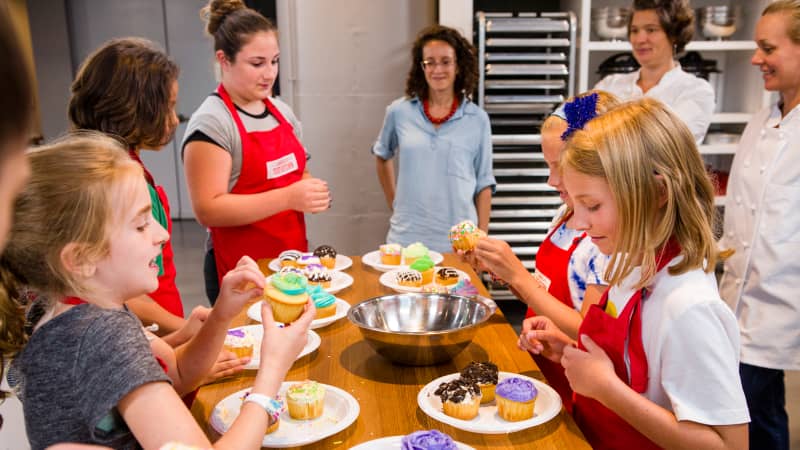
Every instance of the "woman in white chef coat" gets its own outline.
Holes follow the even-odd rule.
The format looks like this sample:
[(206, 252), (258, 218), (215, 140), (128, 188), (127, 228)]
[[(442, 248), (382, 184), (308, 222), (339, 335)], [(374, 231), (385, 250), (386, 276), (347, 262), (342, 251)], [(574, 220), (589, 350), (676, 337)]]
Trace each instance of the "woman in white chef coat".
[(756, 27), (755, 36), (757, 48), (750, 62), (762, 71), (765, 89), (781, 94), (778, 102), (756, 114), (747, 125), (734, 158), (729, 180), (721, 247), (736, 250), (725, 263), (719, 292), (737, 314), (742, 337), (740, 373), (752, 420), (750, 424), (750, 448), (789, 449), (788, 420), (785, 405), (784, 370), (800, 370), (800, 301), (797, 291), (800, 286), (800, 183), (800, 44), (800, 0), (779, 0), (766, 7)]
[(629, 37), (634, 57), (642, 68), (630, 73), (609, 75), (596, 84), (594, 89), (608, 91), (624, 101), (648, 96), (660, 100), (672, 109), (688, 126), (698, 144), (702, 143), (711, 121), (715, 103), (714, 91), (707, 81), (694, 75), (684, 72), (676, 59), (676, 55), (682, 52), (694, 34), (694, 14), (687, 0), (633, 0), (633, 12), (628, 27)]

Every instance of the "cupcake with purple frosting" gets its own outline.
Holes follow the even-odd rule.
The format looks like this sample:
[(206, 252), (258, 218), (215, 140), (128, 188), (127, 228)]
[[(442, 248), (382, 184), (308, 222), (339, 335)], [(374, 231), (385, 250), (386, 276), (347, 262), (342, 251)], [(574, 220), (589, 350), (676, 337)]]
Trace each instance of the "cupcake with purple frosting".
[(401, 450), (457, 450), (458, 447), (451, 437), (436, 430), (430, 430), (428, 431), (418, 431), (405, 436), (401, 439)]
[(538, 392), (533, 382), (522, 378), (514, 377), (503, 379), (498, 384), (495, 390), (498, 415), (503, 419), (509, 421), (519, 421), (533, 418), (535, 401)]

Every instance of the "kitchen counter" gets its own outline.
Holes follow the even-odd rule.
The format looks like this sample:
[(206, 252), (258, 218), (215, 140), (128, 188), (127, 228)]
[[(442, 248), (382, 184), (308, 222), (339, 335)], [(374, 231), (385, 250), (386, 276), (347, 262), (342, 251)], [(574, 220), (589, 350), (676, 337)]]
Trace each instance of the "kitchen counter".
[[(305, 449), (346, 448), (381, 437), (407, 434), (417, 430), (438, 429), (458, 441), (478, 449), (586, 449), (590, 448), (570, 416), (563, 408), (555, 418), (543, 424), (514, 433), (489, 435), (466, 432), (437, 421), (423, 412), (417, 404), (417, 395), (421, 388), (438, 377), (459, 371), (470, 362), (490, 360), (497, 364), (501, 371), (517, 373), (544, 380), (532, 358), (516, 346), (517, 336), (499, 309), (491, 318), (481, 326), (471, 344), (452, 361), (434, 366), (415, 367), (396, 365), (381, 357), (364, 341), (358, 328), (345, 317), (330, 325), (315, 330), (321, 338), (321, 345), (316, 351), (296, 361), (285, 379), (293, 381), (309, 379), (339, 387), (354, 396), (360, 405), (360, 414), (354, 423), (344, 430), (320, 441), (301, 447)], [(192, 413), (213, 441), (220, 436), (209, 426), (209, 417), (215, 405), (228, 395), (251, 386), (256, 371), (246, 371), (238, 376), (200, 388), (192, 407)], [(353, 305), (370, 298), (394, 293), (377, 281), (381, 273), (363, 264), (359, 257), (353, 257), (353, 266), (345, 272), (355, 278), (353, 285), (334, 295)], [(488, 294), (474, 271), (454, 255), (447, 254), (442, 265), (455, 267), (469, 274), (483, 296)], [(237, 326), (254, 323), (247, 316), (244, 309), (233, 323)]]

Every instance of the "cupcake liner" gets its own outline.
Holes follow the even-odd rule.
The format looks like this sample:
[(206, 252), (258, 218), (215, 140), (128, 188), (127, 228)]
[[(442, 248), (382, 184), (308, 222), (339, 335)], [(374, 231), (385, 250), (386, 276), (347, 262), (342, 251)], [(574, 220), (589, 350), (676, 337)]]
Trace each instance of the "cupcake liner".
[(496, 396), (497, 410), (498, 415), (503, 419), (509, 421), (520, 421), (532, 418), (534, 414), (535, 398), (526, 402), (519, 402), (507, 399), (500, 396)]

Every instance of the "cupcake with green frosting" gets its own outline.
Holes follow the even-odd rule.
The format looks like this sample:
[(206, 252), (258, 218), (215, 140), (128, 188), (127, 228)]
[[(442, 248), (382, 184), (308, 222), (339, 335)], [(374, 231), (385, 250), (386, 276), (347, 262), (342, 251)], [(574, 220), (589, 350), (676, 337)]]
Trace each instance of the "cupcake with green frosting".
[(417, 259), (423, 256), (427, 256), (429, 252), (428, 248), (423, 244), (419, 242), (416, 242), (411, 244), (403, 249), (402, 254), (403, 260), (405, 265), (410, 265), (414, 263)]
[(433, 281), (434, 269), (434, 263), (430, 257), (426, 254), (416, 259), (410, 266), (410, 270), (411, 269), (419, 271), (422, 275), (422, 284), (425, 285), (430, 283)]

